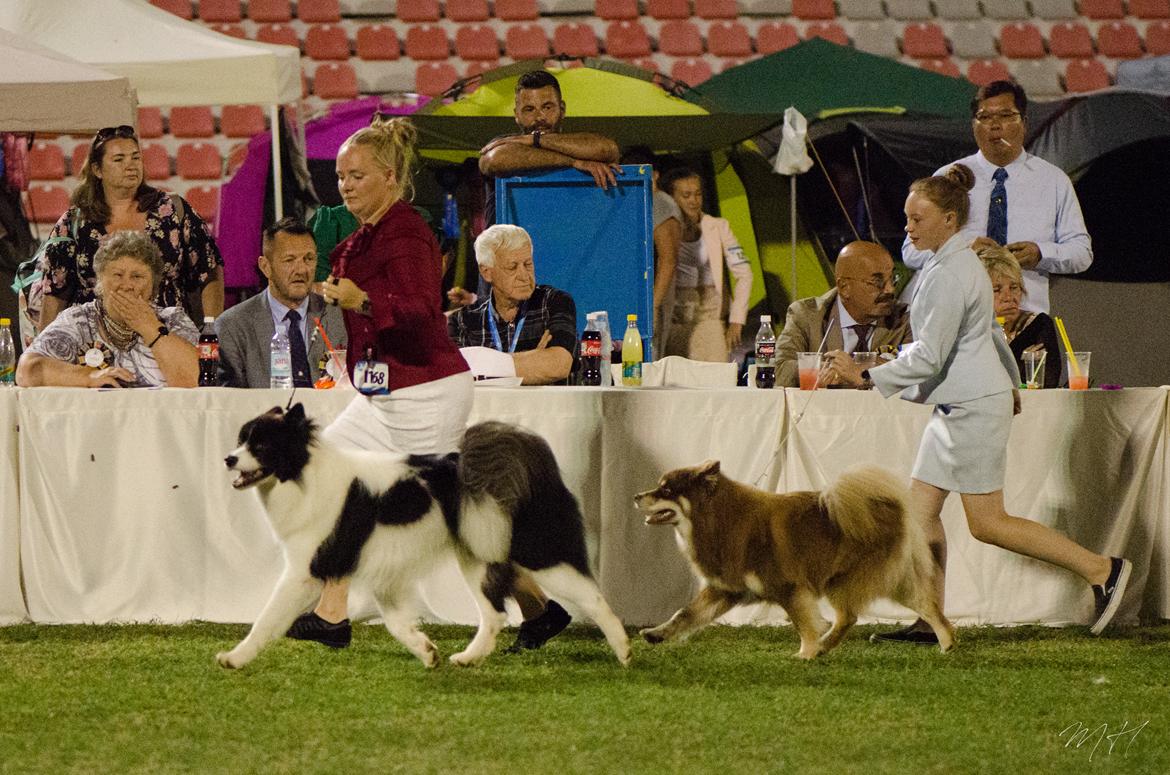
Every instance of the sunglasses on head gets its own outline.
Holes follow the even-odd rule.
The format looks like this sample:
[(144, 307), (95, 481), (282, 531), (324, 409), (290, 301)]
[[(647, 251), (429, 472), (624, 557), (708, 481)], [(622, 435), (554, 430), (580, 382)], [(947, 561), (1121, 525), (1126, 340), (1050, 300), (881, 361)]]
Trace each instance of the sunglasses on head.
[(129, 125), (121, 125), (116, 127), (106, 127), (98, 130), (94, 140), (94, 148), (113, 138), (137, 139), (135, 131), (133, 127)]

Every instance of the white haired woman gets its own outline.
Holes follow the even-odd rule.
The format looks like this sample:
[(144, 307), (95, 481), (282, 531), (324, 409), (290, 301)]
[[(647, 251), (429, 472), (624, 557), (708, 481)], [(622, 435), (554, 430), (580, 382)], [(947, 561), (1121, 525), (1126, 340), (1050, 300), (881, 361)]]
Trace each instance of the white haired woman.
[(195, 387), (198, 376), (198, 358), (195, 346), (200, 332), (179, 306), (161, 308), (154, 304), (163, 270), (162, 257), (154, 241), (139, 231), (120, 231), (109, 237), (95, 253), (94, 262), (96, 299), (67, 309), (37, 336), (22, 356), (17, 371), (17, 382), (23, 386), (124, 387), (166, 386)]
[(997, 245), (981, 247), (976, 251), (991, 280), (995, 307), (994, 312), (1001, 323), (1007, 340), (1021, 373), (1024, 373), (1022, 360), (1024, 351), (1046, 353), (1043, 388), (1059, 388), (1061, 376), (1061, 362), (1058, 335), (1052, 318), (1043, 312), (1024, 312), (1019, 306), (1026, 292), (1021, 269), (1017, 259), (1007, 248)]
[[(339, 191), (347, 209), (357, 218), (361, 226), (330, 253), (331, 273), (318, 289), (327, 302), (342, 308), (348, 336), (348, 371), (369, 352), (373, 355), (371, 368), (385, 380), (388, 395), (358, 395), (322, 434), (334, 443), (358, 449), (415, 454), (435, 454), (456, 451), (472, 407), (473, 377), (448, 332), (441, 306), (441, 255), (434, 235), (410, 203), (416, 131), (408, 119), (379, 119), (354, 133), (341, 145), (336, 164)], [(340, 648), (349, 644), (352, 632), (348, 616), (348, 580), (327, 582), (316, 609), (298, 618), (288, 636)]]

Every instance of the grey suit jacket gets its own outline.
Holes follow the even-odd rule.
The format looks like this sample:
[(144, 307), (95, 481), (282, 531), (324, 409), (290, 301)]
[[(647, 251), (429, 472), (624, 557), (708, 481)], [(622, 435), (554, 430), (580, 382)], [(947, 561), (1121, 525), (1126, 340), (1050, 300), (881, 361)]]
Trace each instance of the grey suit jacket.
[[(230, 387), (268, 388), (270, 383), (270, 344), (275, 328), (266, 293), (262, 292), (226, 310), (214, 323), (220, 341), (219, 358), (219, 385)], [(308, 356), (311, 378), (314, 382), (322, 375), (326, 349), (312, 321), (320, 317), (329, 339), (336, 348), (345, 348), (347, 339), (342, 313), (338, 308), (327, 305), (319, 295), (311, 294), (309, 298), (309, 327)]]
[[(777, 339), (776, 360), (776, 385), (794, 387), (798, 385), (797, 354), (801, 352), (826, 352), (844, 348), (837, 307), (837, 288), (832, 288), (823, 295), (796, 300), (789, 306), (784, 327)], [(876, 352), (895, 350), (900, 345), (911, 341), (910, 319), (904, 304), (898, 304), (890, 315), (877, 322), (870, 336), (870, 349)], [(823, 338), (824, 346), (820, 347)]]

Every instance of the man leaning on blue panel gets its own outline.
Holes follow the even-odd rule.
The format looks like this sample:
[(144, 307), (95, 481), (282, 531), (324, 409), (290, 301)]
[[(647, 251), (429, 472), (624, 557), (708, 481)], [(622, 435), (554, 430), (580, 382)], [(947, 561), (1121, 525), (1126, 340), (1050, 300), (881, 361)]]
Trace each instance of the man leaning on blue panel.
[[(1026, 294), (1020, 307), (1030, 312), (1050, 312), (1048, 277), (1052, 274), (1071, 274), (1087, 270), (1092, 261), (1091, 243), (1072, 183), (1063, 170), (1024, 150), (1027, 101), (1024, 89), (1010, 81), (995, 81), (980, 88), (971, 103), (973, 133), (980, 151), (957, 161), (974, 171), (975, 183), (969, 194), (970, 215), (963, 232), (971, 237), (972, 250), (991, 245), (1007, 247), (1018, 261), (1023, 272)], [(929, 254), (914, 249), (907, 238), (902, 251), (904, 264), (913, 269), (921, 268)], [(910, 284), (902, 298), (909, 299), (916, 283)], [(942, 176), (949, 164), (934, 173)]]
[(592, 176), (599, 187), (605, 189), (616, 184), (616, 175), (620, 174), (618, 146), (613, 140), (593, 133), (563, 133), (560, 127), (566, 111), (558, 81), (553, 74), (545, 70), (534, 70), (524, 74), (518, 79), (515, 94), (514, 116), (521, 133), (495, 138), (481, 149), (479, 168), (485, 180), (485, 218), (489, 225), (495, 223), (495, 178), (520, 174), (539, 169), (575, 168)]

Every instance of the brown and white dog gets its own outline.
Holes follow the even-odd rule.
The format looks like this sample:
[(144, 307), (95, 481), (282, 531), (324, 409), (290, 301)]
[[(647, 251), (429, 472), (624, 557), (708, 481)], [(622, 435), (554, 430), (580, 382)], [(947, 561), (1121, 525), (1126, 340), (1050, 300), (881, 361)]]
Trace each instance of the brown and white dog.
[[(640, 633), (651, 643), (686, 638), (738, 604), (760, 600), (777, 603), (786, 610), (800, 637), (799, 658), (810, 659), (837, 646), (867, 605), (877, 598), (888, 597), (918, 613), (932, 627), (944, 652), (954, 645), (953, 628), (938, 606), (934, 585), (939, 582), (927, 540), (918, 523), (907, 515), (905, 489), (892, 474), (874, 466), (848, 470), (823, 492), (768, 493), (734, 481), (721, 474), (719, 462), (712, 460), (695, 467), (677, 469), (664, 474), (656, 488), (636, 495), (635, 504), (650, 525), (674, 525), (680, 546), (706, 585), (696, 598), (663, 624)], [(837, 614), (832, 629), (818, 611), (818, 601), (827, 598)]]

